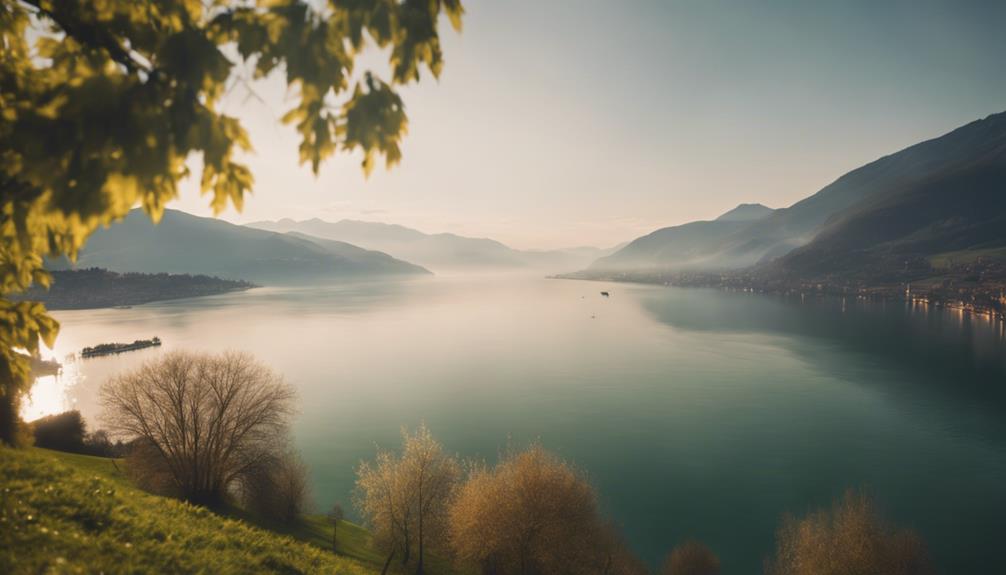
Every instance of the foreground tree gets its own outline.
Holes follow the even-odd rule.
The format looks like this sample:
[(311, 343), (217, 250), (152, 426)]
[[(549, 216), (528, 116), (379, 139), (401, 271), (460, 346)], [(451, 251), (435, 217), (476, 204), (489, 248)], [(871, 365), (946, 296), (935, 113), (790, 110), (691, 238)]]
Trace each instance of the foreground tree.
[(111, 431), (135, 443), (137, 473), (148, 473), (147, 485), (169, 485), (176, 494), (190, 501), (206, 504), (218, 504), (239, 481), (282, 460), (287, 450), (287, 424), (293, 412), (293, 391), (278, 376), (246, 354), (230, 353), (214, 355), (173, 352), (136, 370), (111, 379), (100, 390), (105, 419)]
[[(29, 357), (38, 353), (39, 339), (51, 347), (59, 326), (38, 302), (12, 302), (8, 296), (50, 281), (42, 266), (44, 256), (75, 256), (91, 232), (120, 218), (139, 203), (156, 222), (167, 203), (177, 197), (179, 182), (190, 175), (189, 159), (201, 159), (200, 185), (217, 213), (230, 204), (239, 209), (254, 180), (241, 158), (252, 146), (239, 120), (221, 112), (220, 100), (229, 90), (271, 75), (280, 75), (297, 97), (283, 122), (294, 126), (301, 137), (300, 160), (317, 172), (321, 162), (340, 149), (361, 152), (364, 172), (369, 172), (381, 156), (390, 167), (399, 161), (408, 118), (395, 87), (418, 80), (424, 67), (436, 78), (444, 66), (437, 23), (443, 14), (459, 30), (463, 10), (459, 0), (355, 0), (351, 1), (265, 0), (150, 0), (145, 2), (74, 0), (0, 0), (0, 349), (0, 442), (14, 442), (19, 398), (29, 384)], [(386, 81), (369, 71), (354, 70), (357, 57), (370, 44), (385, 52), (391, 73)]]
[(920, 538), (912, 532), (891, 527), (878, 516), (870, 499), (863, 494), (849, 491), (828, 510), (814, 512), (801, 519), (785, 518), (777, 536), (776, 554), (768, 563), (766, 571), (771, 575), (928, 575), (934, 572), (924, 545)]
[(600, 519), (593, 489), (580, 473), (536, 444), (526, 451), (510, 453), (493, 468), (476, 468), (461, 490), (450, 511), (450, 534), (455, 553), (461, 564), (485, 574), (514, 575), (609, 573), (640, 573), (641, 567)]
[(676, 546), (667, 557), (661, 571), (661, 575), (720, 575), (720, 561), (708, 547), (696, 541), (686, 541), (680, 545)]
[(403, 565), (410, 562), (414, 548), (417, 554), (416, 573), (425, 573), (425, 559), (429, 548), (444, 547), (447, 539), (447, 514), (461, 475), (461, 467), (456, 458), (446, 453), (423, 423), (413, 435), (403, 430), (403, 449), (401, 455), (388, 451), (380, 450), (374, 463), (361, 463), (357, 471), (356, 505), (375, 535), (376, 542), (389, 553), (388, 563), (394, 553), (401, 552)]

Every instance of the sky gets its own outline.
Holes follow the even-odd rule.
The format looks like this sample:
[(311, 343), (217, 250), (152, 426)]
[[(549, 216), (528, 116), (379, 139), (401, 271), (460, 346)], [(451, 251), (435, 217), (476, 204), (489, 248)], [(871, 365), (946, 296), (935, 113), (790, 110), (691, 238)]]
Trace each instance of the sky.
[[(353, 219), (397, 223), (425, 231), (491, 237), (518, 248), (608, 247), (662, 227), (715, 217), (740, 203), (759, 202), (775, 208), (788, 206), (862, 164), (1006, 108), (1005, 38), (1006, 2), (946, 0), (808, 2), (804, 1), (626, 0), (467, 0), (463, 31), (459, 35), (445, 24), (442, 31), (446, 63), (442, 76), (401, 90), (411, 122), (400, 166), (363, 178), (359, 155), (341, 154), (326, 163), (317, 177), (297, 162), (297, 135), (278, 121), (293, 101), (280, 80), (268, 80), (255, 87), (257, 99), (235, 89), (225, 101), (225, 112), (239, 117), (251, 134), (256, 153), (248, 159), (257, 183), (241, 214), (230, 209), (221, 216), (236, 223), (283, 218)], [(199, 197), (197, 182), (186, 182), (174, 208), (209, 216), (209, 197)], [(380, 54), (370, 53), (365, 61), (376, 63)]]

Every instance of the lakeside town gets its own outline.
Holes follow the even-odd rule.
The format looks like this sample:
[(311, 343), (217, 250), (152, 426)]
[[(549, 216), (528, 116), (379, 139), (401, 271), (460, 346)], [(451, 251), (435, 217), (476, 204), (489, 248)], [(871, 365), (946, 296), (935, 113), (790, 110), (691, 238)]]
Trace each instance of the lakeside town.
[(781, 273), (775, 268), (726, 272), (656, 270), (600, 273), (587, 271), (554, 276), (563, 279), (581, 279), (666, 285), (664, 286), (721, 288), (728, 290), (781, 295), (853, 297), (862, 300), (887, 301), (903, 301), (918, 305), (955, 310), (992, 320), (1006, 323), (1006, 257), (979, 256), (970, 261), (945, 261), (938, 267), (925, 258), (908, 258), (899, 272), (885, 275), (871, 274), (869, 269), (858, 275), (831, 275), (810, 278)]

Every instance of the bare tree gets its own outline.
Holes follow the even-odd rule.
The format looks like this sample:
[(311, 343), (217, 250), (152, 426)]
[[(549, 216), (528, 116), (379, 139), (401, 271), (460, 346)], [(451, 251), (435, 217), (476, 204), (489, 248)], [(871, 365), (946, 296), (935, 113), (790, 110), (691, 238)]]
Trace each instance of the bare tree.
[(911, 531), (895, 529), (880, 518), (875, 511), (871, 499), (864, 495), (850, 490), (828, 510), (814, 512), (801, 519), (785, 518), (777, 536), (777, 547), (775, 555), (767, 564), (766, 572), (772, 575), (873, 575), (882, 573), (886, 575), (927, 575), (934, 572), (924, 545), (920, 538)]
[(337, 551), (337, 531), (339, 523), (343, 520), (345, 515), (342, 506), (339, 504), (334, 504), (328, 514), (328, 518), (333, 527), (333, 534), (332, 545), (333, 551)]
[(694, 540), (689, 540), (675, 547), (667, 557), (661, 571), (661, 575), (720, 575), (720, 561), (708, 547)]
[(638, 573), (643, 567), (631, 555), (611, 528), (602, 522), (598, 513), (595, 493), (582, 474), (535, 444), (526, 451), (507, 454), (494, 468), (478, 467), (474, 468), (451, 509), (450, 520), (451, 539), (456, 556), (462, 564), (486, 574), (518, 574), (522, 575), (592, 573), (603, 574)]
[(417, 574), (424, 573), (427, 548), (439, 546), (446, 541), (447, 525), (447, 513), (461, 475), (461, 468), (456, 458), (444, 452), (424, 423), (411, 435), (403, 429), (403, 450), (401, 456), (388, 451), (380, 450), (375, 461), (362, 463), (357, 471), (356, 505), (375, 534), (375, 541), (392, 555), (398, 550), (402, 551), (402, 564), (409, 564), (414, 547), (417, 554)]
[(287, 424), (293, 412), (293, 390), (277, 375), (247, 354), (231, 353), (216, 355), (174, 352), (109, 381), (102, 387), (101, 394), (105, 420), (110, 430), (142, 447), (142, 459), (153, 464), (163, 473), (179, 496), (196, 503), (218, 504), (243, 475), (274, 461), (287, 447)]

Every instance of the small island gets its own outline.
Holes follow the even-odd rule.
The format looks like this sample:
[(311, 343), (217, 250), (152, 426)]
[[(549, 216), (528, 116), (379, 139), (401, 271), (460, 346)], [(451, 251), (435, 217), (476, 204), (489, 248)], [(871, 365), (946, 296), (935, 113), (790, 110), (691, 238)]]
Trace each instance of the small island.
[(161, 345), (161, 340), (156, 336), (148, 340), (136, 340), (131, 343), (105, 343), (90, 347), (85, 347), (81, 352), (82, 358), (89, 358), (120, 353), (153, 347), (157, 347)]
[(158, 301), (214, 295), (250, 289), (257, 286), (246, 281), (222, 279), (205, 275), (171, 274), (119, 273), (101, 268), (90, 268), (78, 270), (60, 270), (50, 272), (54, 278), (48, 291), (35, 285), (17, 299), (42, 301), (48, 309), (55, 310), (109, 308), (121, 308)]

